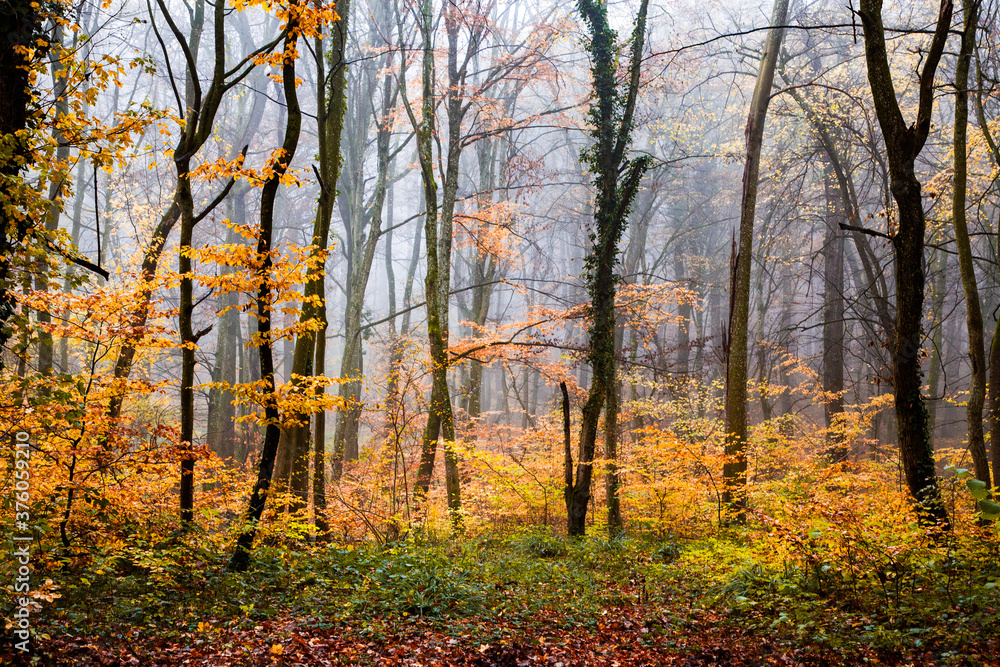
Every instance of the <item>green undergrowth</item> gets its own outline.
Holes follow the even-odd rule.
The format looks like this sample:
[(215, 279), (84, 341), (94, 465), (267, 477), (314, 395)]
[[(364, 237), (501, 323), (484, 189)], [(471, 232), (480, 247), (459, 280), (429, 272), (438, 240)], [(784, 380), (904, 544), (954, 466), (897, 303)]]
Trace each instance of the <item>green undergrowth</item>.
[(44, 603), (33, 628), (40, 634), (57, 632), (110, 638), (138, 634), (160, 638), (196, 634), (210, 628), (251, 629), (272, 619), (294, 617), (303, 625), (321, 628), (344, 627), (379, 638), (415, 618), (447, 631), (474, 624), (485, 636), (552, 628), (568, 631), (595, 631), (620, 609), (671, 633), (697, 632), (704, 618), (754, 631), (782, 643), (848, 651), (867, 645), (893, 652), (925, 646), (947, 656), (998, 638), (1000, 564), (994, 538), (917, 546), (853, 564), (833, 561), (817, 542), (813, 553), (786, 551), (781, 555), (751, 532), (684, 541), (631, 537), (611, 541), (598, 535), (572, 540), (544, 531), (526, 531), (512, 535), (467, 537), (460, 539), (412, 539), (387, 545), (290, 544), (257, 548), (252, 571), (239, 575), (227, 571), (224, 551), (195, 535), (156, 543), (133, 543), (71, 560), (49, 574), (62, 597)]

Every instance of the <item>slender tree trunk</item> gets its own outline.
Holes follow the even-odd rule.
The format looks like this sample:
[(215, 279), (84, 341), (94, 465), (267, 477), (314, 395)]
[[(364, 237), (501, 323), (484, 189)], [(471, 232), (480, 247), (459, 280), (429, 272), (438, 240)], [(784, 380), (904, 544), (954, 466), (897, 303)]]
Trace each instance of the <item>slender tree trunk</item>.
[[(990, 452), (994, 484), (1000, 484), (1000, 323), (995, 322), (989, 351), (988, 408), (990, 439)], [(991, 131), (985, 113), (983, 102), (985, 83), (979, 60), (978, 53), (976, 53), (976, 110), (979, 129), (988, 148), (994, 167), (1000, 166), (1000, 151)], [(994, 281), (1000, 281), (1000, 272), (995, 269), (993, 273)], [(993, 254), (1000, 254), (1000, 243)]]
[[(713, 348), (722, 350), (724, 357), (725, 345), (725, 331), (722, 325), (722, 316), (721, 289), (718, 282), (713, 281), (708, 294), (708, 305), (707, 309), (709, 314), (705, 317), (708, 322), (708, 337), (714, 341)], [(700, 347), (696, 357), (695, 368), (705, 373), (710, 381), (714, 381), (722, 375), (724, 381), (724, 366), (720, 374), (717, 364), (713, 363), (715, 355), (705, 358), (706, 351)], [(716, 400), (724, 398), (724, 390), (710, 388)], [(718, 416), (725, 417), (724, 412)], [(697, 358), (700, 354), (700, 365)], [(709, 367), (706, 373), (706, 363)]]
[(845, 332), (844, 317), (845, 313), (844, 296), (844, 237), (840, 227), (843, 216), (839, 198), (833, 194), (834, 185), (831, 165), (827, 164), (825, 171), (826, 211), (826, 234), (824, 242), (824, 300), (823, 351), (823, 388), (826, 393), (825, 416), (827, 430), (828, 458), (834, 463), (846, 462), (848, 455), (847, 443), (842, 430), (843, 426), (838, 420), (844, 411), (844, 338)]
[(181, 210), (181, 225), (178, 252), (178, 263), (180, 278), (179, 326), (182, 350), (180, 392), (181, 406), (180, 440), (181, 445), (180, 478), (180, 518), (183, 527), (187, 527), (193, 520), (194, 486), (194, 466), (195, 460), (193, 452), (194, 426), (194, 388), (195, 354), (197, 341), (192, 324), (194, 304), (191, 254), (194, 223), (194, 206), (189, 175), (189, 164), (186, 160), (177, 162), (178, 176), (177, 200)]
[[(194, 392), (195, 356), (197, 341), (192, 322), (194, 305), (193, 295), (192, 240), (195, 223), (194, 203), (190, 175), (190, 157), (183, 155), (175, 159), (177, 182), (175, 200), (180, 210), (180, 237), (178, 247), (178, 272), (180, 277), (179, 328), (181, 347), (180, 409), (180, 483), (179, 506), (182, 529), (187, 529), (193, 520), (194, 494)], [(199, 0), (195, 5), (192, 15), (191, 42), (199, 45), (204, 23), (205, 0)], [(187, 97), (189, 113), (194, 105), (194, 94), (191, 81), (188, 81)], [(189, 77), (197, 76), (197, 72), (189, 72)]]
[[(66, 97), (67, 80), (64, 71), (65, 67), (61, 62), (62, 52), (57, 50), (56, 57), (52, 60), (51, 71), (54, 84), (55, 116), (52, 138), (57, 144), (55, 155), (55, 168), (51, 175), (47, 199), (49, 203), (44, 222), (45, 230), (49, 235), (58, 230), (62, 199), (66, 181), (69, 177), (69, 164), (70, 147), (61, 128), (68, 111), (68, 101)], [(38, 337), (38, 371), (42, 376), (52, 375), (54, 362), (54, 341), (51, 333), (44, 326), (51, 323), (51, 314), (43, 309), (36, 314), (39, 326)], [(45, 291), (49, 290), (49, 276), (47, 262), (43, 259), (39, 264), (39, 270), (35, 278), (37, 290)], [(62, 48), (63, 28), (57, 24), (53, 31), (53, 41)], [(48, 393), (46, 388), (41, 388), (42, 394)]]
[[(232, 386), (238, 383), (237, 370), (241, 350), (240, 324), (237, 295), (231, 291), (220, 295), (218, 306), (223, 312), (218, 316), (216, 354), (212, 374), (212, 382)], [(209, 392), (208, 423), (206, 437), (208, 446), (223, 460), (237, 458), (237, 442), (235, 394), (228, 388), (212, 387)], [(246, 193), (242, 188), (230, 196), (227, 202), (227, 216), (234, 225), (244, 225), (246, 217)], [(242, 238), (231, 228), (227, 231), (226, 243), (230, 245), (241, 244)], [(223, 273), (232, 273), (233, 267), (223, 267)]]
[(726, 461), (723, 470), (724, 489), (721, 498), (730, 509), (732, 519), (739, 523), (745, 523), (747, 506), (746, 474), (747, 470), (747, 402), (746, 398), (749, 302), (754, 224), (761, 153), (766, 115), (770, 99), (777, 58), (783, 37), (789, 0), (775, 0), (769, 32), (765, 44), (746, 127), (746, 160), (744, 169), (739, 242), (733, 253), (729, 323), (725, 345), (726, 374), (725, 413), (726, 443), (725, 448)]
[[(336, 191), (334, 185), (338, 181), (341, 165), (341, 135), (344, 122), (346, 78), (345, 52), (351, 3), (342, 1), (338, 6), (338, 20), (332, 24), (328, 40), (317, 38), (314, 47), (317, 69), (317, 104), (321, 112), (318, 123), (320, 193), (311, 238), (311, 259), (318, 264), (318, 270), (307, 279), (304, 292), (307, 299), (300, 313), (300, 324), (311, 322), (317, 329), (298, 335), (293, 348), (290, 377), (302, 378), (291, 381), (301, 384), (304, 378), (323, 373), (325, 369), (315, 366), (318, 355), (325, 364), (325, 339), (327, 327), (325, 286), (326, 282), (325, 263)], [(310, 490), (309, 479), (309, 461), (312, 456), (314, 471), (313, 494), (318, 486), (323, 487), (325, 496), (325, 456), (317, 457), (317, 451), (325, 454), (325, 438), (310, 448), (311, 413), (302, 409), (292, 419), (293, 424), (283, 436), (293, 502), (289, 509), (295, 512), (307, 508)], [(323, 60), (328, 57), (333, 66), (327, 79)], [(322, 386), (314, 390), (321, 395), (326, 391)], [(326, 52), (323, 47), (328, 41), (330, 51)]]
[[(692, 305), (688, 299), (683, 299), (678, 303), (677, 311), (680, 320), (678, 328), (677, 357), (675, 371), (683, 377), (687, 376), (690, 370), (690, 350), (691, 346), (690, 329), (693, 325), (692, 316)], [(676, 281), (686, 281), (685, 253), (683, 244), (676, 243), (674, 253), (674, 272)]]
[(764, 292), (764, 276), (759, 276), (756, 286), (757, 296), (757, 317), (756, 327), (757, 349), (757, 365), (758, 375), (757, 380), (762, 421), (767, 422), (771, 420), (773, 415), (773, 407), (770, 397), (769, 385), (770, 357), (766, 335), (766, 315), (768, 308)]
[[(392, 76), (383, 76), (382, 105), (377, 111), (368, 107), (376, 122), (376, 151), (377, 171), (373, 203), (368, 211), (355, 211), (359, 222), (368, 219), (366, 234), (357, 233), (358, 247), (364, 239), (360, 255), (352, 266), (345, 322), (345, 344), (341, 368), (341, 377), (352, 379), (342, 385), (341, 397), (345, 405), (340, 408), (335, 440), (335, 450), (340, 460), (356, 460), (359, 454), (359, 426), (362, 409), (361, 398), (363, 387), (363, 353), (361, 341), (361, 319), (365, 297), (378, 242), (382, 234), (382, 222), (388, 185), (392, 126), (391, 116), (396, 105), (396, 96)], [(363, 124), (364, 132), (357, 133), (355, 140), (362, 144), (366, 143), (368, 122)], [(364, 178), (358, 178), (355, 185), (360, 199), (364, 191)], [(368, 88), (373, 92), (375, 88), (375, 72), (370, 72), (371, 82)], [(383, 63), (383, 69), (391, 68), (391, 53)], [(369, 38), (374, 41), (374, 30)], [(360, 172), (362, 164), (356, 166)]]
[(437, 182), (434, 174), (433, 145), (435, 119), (433, 87), (434, 67), (434, 52), (431, 34), (433, 27), (432, 2), (423, 0), (421, 31), (423, 41), (422, 82), (423, 97), (421, 119), (416, 129), (418, 153), (424, 190), (426, 258), (425, 296), (427, 307), (427, 328), (431, 357), (432, 387), (428, 418), (422, 438), (421, 459), (418, 468), (415, 495), (424, 499), (429, 488), (439, 437), (444, 439), (446, 492), (451, 520), (456, 529), (461, 526), (461, 501), (453, 413), (447, 378), (448, 317), (452, 234), (452, 220), (457, 192), (463, 98), (459, 87), (464, 76), (457, 65), (458, 33), (458, 17), (454, 8), (445, 10), (445, 25), (448, 36), (448, 70), (450, 87), (447, 96), (448, 140), (443, 200), (439, 208)]
[[(470, 335), (477, 338), (487, 322), (493, 287), (490, 283), (495, 279), (498, 269), (498, 261), (495, 255), (483, 252), (473, 246), (471, 282), (478, 286), (473, 289), (470, 318), (475, 326), (471, 328)], [(480, 194), (477, 200), (477, 207), (482, 215), (493, 205), (493, 195), (498, 183), (498, 171), (502, 171), (502, 165), (498, 157), (501, 140), (488, 138), (480, 141), (476, 148), (479, 170), (479, 184)], [(469, 363), (468, 382), (465, 391), (467, 398), (466, 410), (470, 423), (469, 440), (474, 442), (482, 411), (483, 374), (484, 366), (480, 360), (472, 359)], [(483, 234), (488, 231), (486, 221), (479, 221), (477, 234)]]
[[(82, 219), (84, 199), (91, 186), (90, 182), (86, 180), (86, 161), (79, 160), (77, 170), (77, 175), (74, 180), (75, 186), (74, 203), (72, 211), (72, 220), (70, 238), (74, 248), (79, 248), (82, 229)], [(69, 340), (66, 336), (60, 339), (59, 352), (60, 359), (59, 366), (60, 373), (71, 373), (69, 357)], [(74, 271), (70, 269), (66, 272), (63, 284), (63, 291), (68, 294), (72, 293), (74, 281)], [(96, 174), (92, 186), (96, 188)]]
[(937, 414), (940, 403), (940, 381), (944, 368), (944, 341), (945, 337), (944, 304), (949, 263), (947, 253), (933, 250), (930, 261), (932, 282), (931, 299), (931, 321), (933, 329), (931, 337), (931, 347), (928, 363), (928, 374), (927, 429), (932, 445), (937, 433)]
[(968, 348), (971, 368), (969, 394), (966, 410), (968, 430), (968, 447), (973, 460), (976, 477), (991, 487), (990, 467), (985, 448), (983, 424), (983, 411), (986, 387), (986, 362), (982, 313), (966, 216), (968, 107), (968, 81), (972, 55), (976, 47), (979, 0), (963, 0), (963, 17), (964, 21), (961, 47), (956, 69), (956, 95), (953, 145), (954, 153), (953, 204), (952, 210), (958, 258), (966, 304), (966, 319), (968, 334)]
[[(791, 353), (794, 342), (792, 331), (792, 315), (794, 282), (790, 268), (786, 263), (781, 272), (781, 279), (784, 286), (781, 308), (779, 329), (781, 333), (781, 345), (786, 355)], [(781, 420), (780, 431), (783, 436), (789, 438), (794, 435), (794, 404), (792, 399), (791, 382), (787, 364), (781, 364), (779, 372), (779, 381), (782, 387), (780, 403)]]
[(264, 412), (265, 422), (265, 435), (258, 468), (258, 477), (253, 489), (245, 518), (246, 524), (238, 539), (228, 567), (235, 571), (245, 571), (250, 565), (251, 551), (258, 524), (262, 516), (271, 482), (281, 429), (274, 374), (273, 345), (271, 338), (272, 312), (272, 293), (271, 282), (274, 203), (281, 180), (294, 156), (300, 134), (302, 113), (299, 107), (295, 82), (295, 54), (298, 37), (297, 14), (298, 8), (294, 1), (290, 4), (288, 32), (285, 40), (282, 79), (287, 108), (285, 134), (282, 147), (283, 160), (273, 164), (273, 173), (264, 184), (261, 195), (259, 236), (256, 256), (260, 264), (260, 282), (256, 298), (258, 327), (261, 341), (259, 349), (261, 377), (265, 384)]
[(564, 486), (563, 493), (568, 517), (572, 511), (574, 499), (574, 486), (573, 463), (571, 439), (571, 414), (570, 399), (566, 382), (561, 382), (560, 387), (562, 398), (562, 408), (564, 443)]
[[(326, 469), (327, 465), (326, 446), (326, 410), (320, 410), (315, 415), (313, 422), (312, 458), (313, 462), (312, 494), (314, 513), (314, 524), (319, 533), (325, 533), (329, 527), (326, 518), (327, 503), (326, 494)], [(316, 333), (314, 372), (318, 375), (326, 375), (326, 336), (328, 325), (324, 307), (321, 317), (321, 327)], [(325, 393), (325, 386), (316, 388), (317, 393)]]
[[(620, 385), (616, 373), (610, 380), (606, 386), (604, 433), (605, 456), (608, 460), (606, 474), (606, 496), (608, 533), (611, 538), (620, 536), (625, 530), (620, 505), (620, 492), (622, 484), (620, 472), (618, 448), (618, 420)], [(615, 327), (612, 334), (615, 340), (615, 352), (620, 352), (623, 340), (624, 327)]]

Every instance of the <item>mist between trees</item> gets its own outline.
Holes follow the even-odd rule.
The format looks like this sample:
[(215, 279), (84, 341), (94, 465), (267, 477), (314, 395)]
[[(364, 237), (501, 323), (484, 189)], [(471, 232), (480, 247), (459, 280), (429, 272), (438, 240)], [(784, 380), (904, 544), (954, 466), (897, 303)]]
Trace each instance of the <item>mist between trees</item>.
[[(0, 9), (6, 39), (0, 49), (0, 225), (0, 304), (4, 432), (32, 434), (32, 528), (51, 572), (130, 544), (204, 536), (238, 573), (251, 567), (256, 547), (279, 550), (537, 530), (549, 535), (684, 540), (766, 534), (797, 554), (796, 534), (838, 519), (893, 527), (886, 541), (934, 550), (963, 540), (996, 550), (999, 507), (992, 495), (1000, 467), (1000, 268), (998, 264), (1000, 72), (996, 2), (803, 2), (551, 2), (410, 0), (30, 2), (13, 0)], [(11, 490), (16, 462), (11, 454), (1, 486)]]

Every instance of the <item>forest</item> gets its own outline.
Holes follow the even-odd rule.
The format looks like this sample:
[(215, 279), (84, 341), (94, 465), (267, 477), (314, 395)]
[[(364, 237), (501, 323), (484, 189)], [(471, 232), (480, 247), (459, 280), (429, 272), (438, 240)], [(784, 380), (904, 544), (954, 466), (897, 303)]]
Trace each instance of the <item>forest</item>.
[(995, 0), (702, 0), (110, 0), (3, 0), (0, 12), (0, 466), (0, 663), (14, 665), (554, 665), (1000, 665), (1000, 176), (1000, 3)]

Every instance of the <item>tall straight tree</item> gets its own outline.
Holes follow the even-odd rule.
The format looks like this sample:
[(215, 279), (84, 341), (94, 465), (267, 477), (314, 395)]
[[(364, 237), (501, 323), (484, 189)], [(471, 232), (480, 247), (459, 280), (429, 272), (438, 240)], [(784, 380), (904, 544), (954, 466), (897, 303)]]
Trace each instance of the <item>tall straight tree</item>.
[(259, 351), (260, 375), (264, 385), (264, 401), (265, 435), (258, 466), (258, 474), (247, 509), (243, 530), (239, 536), (228, 566), (234, 571), (245, 571), (250, 565), (252, 547), (258, 524), (262, 517), (271, 483), (281, 430), (274, 369), (272, 330), (273, 291), (271, 286), (274, 210), (278, 190), (297, 149), (301, 130), (302, 112), (299, 105), (296, 87), (296, 69), (297, 47), (300, 35), (300, 18), (301, 6), (294, 0), (287, 5), (288, 16), (282, 55), (281, 78), (287, 111), (282, 147), (270, 164), (269, 175), (262, 187), (260, 207), (260, 223), (256, 256), (260, 265), (258, 290), (255, 301), (260, 339)]
[[(195, 334), (192, 323), (194, 306), (193, 291), (193, 273), (191, 256), (193, 231), (195, 224), (195, 207), (190, 174), (190, 160), (182, 156), (180, 161), (176, 161), (178, 178), (174, 201), (179, 210), (181, 224), (178, 251), (178, 270), (180, 277), (179, 329), (182, 349), (180, 392), (181, 413), (180, 438), (183, 448), (180, 465), (180, 515), (182, 526), (186, 527), (193, 521), (194, 487), (194, 456), (192, 452), (194, 435), (194, 383), (196, 346), (200, 335)], [(192, 13), (191, 38), (193, 49), (191, 72), (196, 72), (197, 55), (205, 20), (205, 1), (196, 2)], [(201, 93), (197, 76), (188, 76), (186, 92), (187, 109), (190, 113)], [(217, 32), (215, 36), (219, 42), (224, 27), (222, 3), (216, 3), (215, 14)], [(225, 65), (225, 50), (215, 49), (215, 71), (218, 78)], [(183, 45), (184, 36), (174, 27), (175, 35)], [(167, 21), (173, 29), (175, 23)]]
[(966, 405), (968, 434), (968, 447), (973, 460), (976, 477), (990, 487), (990, 469), (984, 443), (983, 412), (986, 388), (986, 367), (983, 319), (966, 216), (968, 112), (969, 95), (968, 84), (971, 61), (976, 44), (976, 32), (979, 13), (979, 0), (963, 0), (963, 29), (955, 80), (956, 95), (953, 137), (954, 159), (953, 199), (953, 220), (958, 258), (965, 300), (970, 362), (971, 367), (969, 397)]
[[(63, 30), (61, 25), (57, 24), (53, 29), (54, 47), (51, 57), (51, 72), (53, 83), (55, 122), (52, 131), (52, 140), (57, 146), (55, 157), (56, 162), (57, 170), (66, 170), (65, 175), (51, 179), (47, 196), (48, 204), (44, 220), (45, 231), (53, 234), (58, 228), (61, 211), (60, 202), (69, 173), (68, 161), (70, 154), (70, 145), (61, 127), (69, 109), (68, 101), (66, 97), (67, 79), (66, 67), (62, 60)], [(38, 334), (38, 371), (45, 376), (53, 373), (54, 351), (52, 334), (45, 329), (44, 324), (50, 323), (52, 318), (50, 313), (43, 309), (38, 311), (38, 322), (44, 326)], [(35, 278), (36, 289), (47, 290), (49, 278), (48, 268), (43, 261)], [(76, 35), (69, 44), (69, 50), (76, 49)]]
[[(206, 440), (210, 448), (224, 460), (237, 457), (237, 408), (231, 387), (237, 383), (237, 367), (245, 365), (238, 362), (242, 355), (240, 313), (237, 294), (228, 292), (219, 296), (216, 307), (221, 313), (215, 326), (216, 336), (216, 355), (211, 377), (214, 386), (209, 389)], [(242, 96), (237, 99), (235, 112), (230, 111), (230, 118), (235, 117), (239, 140), (233, 147), (249, 146), (263, 119), (267, 98), (264, 94), (258, 93), (251, 97)], [(234, 185), (226, 199), (226, 217), (236, 226), (246, 225), (246, 199), (252, 187), (248, 181), (240, 181)], [(245, 52), (253, 50), (249, 27), (244, 14), (237, 14), (237, 26)], [(244, 242), (234, 228), (228, 228), (225, 243), (235, 245)], [(253, 88), (266, 88), (264, 74), (260, 72), (247, 83)], [(222, 267), (222, 273), (235, 273), (236, 267)]]
[(882, 0), (861, 0), (858, 13), (863, 27), (868, 77), (878, 120), (884, 139), (890, 178), (890, 188), (898, 208), (898, 231), (892, 236), (897, 304), (895, 334), (892, 344), (892, 375), (901, 461), (909, 490), (917, 502), (917, 509), (922, 521), (948, 527), (950, 523), (935, 476), (935, 463), (927, 426), (927, 412), (921, 391), (921, 330), (925, 279), (923, 267), (926, 223), (919, 181), (915, 173), (915, 162), (925, 143), (931, 128), (935, 74), (947, 40), (953, 12), (952, 0), (941, 0), (934, 34), (925, 51), (919, 75), (917, 114), (913, 123), (908, 125), (901, 112), (892, 77), (882, 16)]
[(746, 482), (747, 460), (747, 401), (746, 392), (748, 365), (747, 360), (752, 247), (761, 152), (766, 115), (770, 100), (777, 59), (783, 37), (789, 0), (775, 0), (771, 21), (771, 26), (766, 39), (745, 130), (746, 146), (738, 246), (733, 249), (729, 321), (724, 343), (726, 372), (725, 409), (725, 423), (726, 433), (723, 502), (730, 506), (734, 520), (741, 523), (745, 522), (747, 505)]
[[(378, 244), (382, 236), (382, 224), (389, 178), (389, 166), (394, 154), (390, 154), (390, 142), (393, 131), (393, 116), (398, 96), (392, 69), (393, 51), (388, 49), (378, 60), (370, 59), (352, 68), (354, 81), (351, 89), (353, 109), (345, 122), (344, 169), (340, 181), (340, 212), (345, 225), (344, 239), (347, 262), (345, 325), (345, 340), (340, 373), (342, 379), (340, 394), (343, 404), (339, 409), (334, 441), (335, 455), (335, 474), (339, 474), (341, 462), (358, 458), (364, 365), (362, 347), (362, 314), (369, 280)], [(376, 126), (376, 175), (373, 194), (366, 200), (365, 157), (372, 123)], [(379, 26), (385, 25), (391, 9), (386, 1), (373, 6), (367, 41), (371, 46), (379, 42)], [(376, 105), (377, 90), (382, 90), (380, 103)]]
[[(419, 26), (422, 43), (422, 70), (421, 79), (422, 103), (419, 121), (405, 94), (402, 101), (415, 131), (425, 206), (424, 233), (426, 253), (425, 297), (427, 313), (427, 327), (431, 358), (432, 389), (427, 421), (422, 438), (422, 449), (415, 487), (417, 498), (427, 497), (439, 438), (443, 436), (445, 443), (446, 490), (450, 515), (456, 526), (460, 521), (461, 500), (455, 441), (454, 418), (447, 378), (448, 306), (453, 217), (461, 146), (458, 141), (461, 121), (462, 95), (468, 60), (459, 67), (457, 55), (458, 37), (457, 6), (445, 10), (449, 46), (448, 53), (449, 88), (447, 93), (448, 133), (446, 179), (443, 203), (439, 203), (433, 151), (436, 122), (434, 87), (435, 59), (433, 36), (434, 21), (432, 0), (423, 0), (420, 6)], [(479, 44), (484, 29), (480, 25), (470, 37), (470, 50)], [(400, 90), (405, 92), (405, 59), (402, 64)]]
[[(1000, 445), (994, 444), (1000, 442), (1000, 326), (994, 326), (989, 355), (988, 411), (991, 446), (991, 462), (994, 483), (1000, 480)], [(985, 79), (978, 51), (976, 51), (976, 66), (975, 105), (979, 129), (986, 144), (994, 166), (1000, 166), (1000, 149), (990, 129), (984, 106)]]
[[(542, 18), (523, 41), (512, 43), (490, 18), (497, 10), (496, 0), (467, 0), (444, 3), (440, 13), (446, 39), (447, 84), (442, 98), (445, 121), (440, 127), (437, 121), (435, 90), (434, 6), (432, 0), (423, 0), (418, 8), (422, 58), (421, 90), (422, 102), (419, 114), (405, 92), (406, 58), (401, 59), (399, 90), (405, 111), (414, 129), (425, 205), (424, 233), (426, 260), (425, 294), (432, 381), (430, 406), (422, 440), (421, 457), (415, 484), (415, 496), (425, 498), (430, 485), (439, 439), (444, 445), (446, 491), (451, 519), (459, 525), (461, 504), (453, 409), (447, 379), (450, 360), (448, 354), (452, 248), (460, 181), (460, 163), (464, 149), (485, 137), (498, 134), (517, 121), (503, 122), (501, 129), (490, 123), (497, 107), (497, 89), (506, 79), (529, 78), (549, 69), (547, 52), (556, 38), (558, 32)], [(489, 50), (496, 53), (488, 67), (479, 71), (477, 55)], [(435, 160), (434, 145), (439, 152)]]
[(826, 231), (823, 248), (824, 258), (823, 363), (823, 389), (827, 394), (825, 408), (826, 425), (828, 430), (828, 456), (832, 462), (845, 462), (848, 456), (848, 448), (837, 422), (838, 416), (844, 412), (844, 342), (845, 338), (844, 261), (845, 251), (843, 233), (840, 228), (843, 212), (838, 198), (833, 191), (835, 186), (832, 165), (826, 163), (824, 171), (824, 186), (826, 202)]
[[(589, 164), (595, 179), (596, 193), (594, 245), (586, 263), (586, 279), (590, 296), (589, 362), (593, 370), (591, 385), (582, 413), (578, 460), (573, 481), (567, 469), (565, 495), (568, 517), (568, 534), (578, 536), (585, 534), (585, 519), (591, 496), (591, 486), (599, 418), (603, 407), (605, 414), (605, 446), (609, 467), (607, 479), (608, 529), (611, 534), (619, 534), (623, 526), (618, 497), (620, 479), (617, 468), (617, 425), (618, 409), (615, 352), (615, 305), (619, 244), (637, 190), (650, 161), (648, 156), (629, 158), (627, 152), (631, 146), (645, 35), (648, 0), (642, 0), (634, 25), (626, 80), (620, 83), (617, 74), (621, 48), (615, 31), (609, 27), (606, 4), (597, 0), (580, 0), (578, 6), (589, 32), (588, 50), (591, 56), (591, 70), (594, 100), (587, 115), (595, 143), (580, 156)], [(567, 452), (566, 466), (571, 469), (571, 458)]]
[[(320, 190), (311, 237), (311, 257), (318, 269), (310, 275), (304, 287), (305, 299), (298, 319), (305, 330), (295, 340), (291, 373), (293, 383), (301, 386), (305, 377), (325, 374), (326, 316), (325, 259), (329, 243), (330, 226), (337, 192), (335, 186), (341, 171), (341, 137), (346, 106), (345, 94), (346, 68), (345, 54), (351, 7), (349, 0), (341, 0), (337, 6), (337, 19), (332, 25), (329, 35), (320, 34), (315, 37), (313, 50), (317, 72), (317, 114), (318, 164), (315, 173), (319, 180)], [(304, 411), (294, 416), (281, 441), (280, 457), (276, 469), (276, 485), (282, 488), (289, 482), (295, 499), (293, 509), (300, 509), (308, 506), (310, 451), (313, 455), (314, 480), (311, 488), (314, 500), (316, 525), (324, 527), (323, 511), (325, 507), (325, 411), (320, 411), (315, 416), (314, 433), (310, 434), (310, 415)], [(321, 384), (315, 391), (326, 392)], [(310, 449), (311, 434), (313, 445)]]

